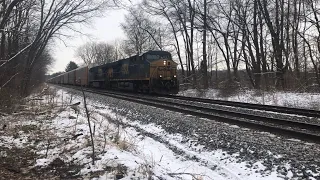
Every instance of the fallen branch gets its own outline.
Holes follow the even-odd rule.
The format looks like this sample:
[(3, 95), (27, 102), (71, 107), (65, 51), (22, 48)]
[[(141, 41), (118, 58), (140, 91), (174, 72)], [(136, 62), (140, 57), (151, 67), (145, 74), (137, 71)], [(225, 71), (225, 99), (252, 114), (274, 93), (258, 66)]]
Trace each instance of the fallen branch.
[(27, 102), (32, 101), (40, 101), (45, 99), (41, 98), (31, 98), (33, 99), (28, 99)]
[[(15, 77), (15, 76), (19, 74), (19, 72), (14, 75), (6, 82), (0, 87), (0, 92), (2, 89), (3, 88)], [(0, 67), (1, 67), (1, 66), (0, 65)]]
[(22, 111), (15, 113), (12, 114), (14, 115), (19, 115), (17, 116), (22, 115), (44, 115), (51, 112), (51, 110), (47, 110), (45, 111), (38, 112), (26, 111)]
[(45, 157), (47, 158), (50, 146), (50, 140), (48, 138), (46, 151)]
[(4, 60), (5, 62), (4, 63), (0, 65), (0, 68), (4, 66), (6, 64), (11, 61), (15, 58), (20, 54), (29, 48), (34, 42), (34, 41), (28, 45), (17, 53), (12, 57), (10, 59), (6, 60)]
[(80, 105), (80, 102), (79, 102), (69, 105), (71, 107)]
[(0, 116), (8, 116), (8, 114), (1, 112), (0, 111)]
[[(171, 176), (184, 175), (189, 175), (193, 177), (193, 179), (198, 180), (202, 179), (202, 176), (205, 176), (201, 174), (184, 173), (169, 173), (167, 174)], [(196, 177), (196, 176), (200, 176), (201, 177)]]

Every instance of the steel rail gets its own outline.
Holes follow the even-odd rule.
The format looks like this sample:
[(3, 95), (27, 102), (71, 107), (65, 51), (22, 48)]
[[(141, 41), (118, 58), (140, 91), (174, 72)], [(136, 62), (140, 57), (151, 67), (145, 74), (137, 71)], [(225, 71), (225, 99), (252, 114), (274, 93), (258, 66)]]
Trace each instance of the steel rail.
[(320, 111), (314, 110), (310, 110), (298, 108), (284, 107), (280, 106), (268, 105), (255, 104), (240, 102), (231, 101), (227, 101), (211, 99), (198, 98), (194, 97), (190, 97), (174, 95), (162, 95), (159, 97), (164, 97), (174, 99), (187, 100), (185, 101), (201, 102), (211, 104), (229, 106), (245, 108), (249, 109), (260, 110), (282, 113), (294, 115), (299, 115), (303, 116), (320, 118)]
[[(88, 89), (84, 89), (84, 91), (92, 93), (97, 94), (108, 96), (119, 99), (130, 101), (161, 108), (169, 110), (188, 114), (217, 121), (241, 126), (246, 127), (283, 135), (290, 137), (313, 142), (320, 143), (320, 133), (313, 133), (307, 132), (303, 130), (290, 129), (277, 126), (278, 125), (291, 125), (291, 127), (296, 127), (308, 130), (310, 129), (313, 131), (320, 131), (320, 125), (312, 124), (301, 122), (278, 119), (260, 116), (241, 113), (234, 112), (201, 107), (197, 106), (165, 101), (157, 99), (118, 93), (105, 91)], [(275, 126), (268, 124), (266, 124), (262, 121), (270, 121), (266, 122), (275, 124)], [(212, 114), (213, 110), (216, 114)], [(249, 119), (249, 121), (243, 119)], [(229, 117), (224, 116), (228, 115)], [(170, 105), (167, 104), (170, 103)]]

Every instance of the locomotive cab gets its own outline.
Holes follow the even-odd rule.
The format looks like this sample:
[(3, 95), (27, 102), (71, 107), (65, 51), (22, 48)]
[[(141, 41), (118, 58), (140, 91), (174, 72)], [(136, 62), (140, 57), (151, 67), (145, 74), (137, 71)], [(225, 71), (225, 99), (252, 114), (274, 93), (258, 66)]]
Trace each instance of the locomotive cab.
[(153, 92), (161, 94), (177, 94), (179, 90), (179, 86), (177, 78), (177, 63), (174, 62), (171, 57), (170, 53), (165, 52), (168, 54), (161, 54), (153, 55), (147, 54), (146, 57), (147, 61), (149, 61), (150, 65), (150, 80), (149, 82), (150, 92)]

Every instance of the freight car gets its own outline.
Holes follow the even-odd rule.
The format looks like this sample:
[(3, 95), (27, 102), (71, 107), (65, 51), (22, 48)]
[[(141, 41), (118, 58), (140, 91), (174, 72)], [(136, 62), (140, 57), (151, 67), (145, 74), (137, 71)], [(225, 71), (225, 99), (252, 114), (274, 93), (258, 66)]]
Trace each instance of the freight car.
[[(54, 83), (86, 86), (110, 89), (117, 89), (134, 91), (139, 92), (145, 92), (165, 94), (176, 94), (179, 90), (179, 86), (177, 78), (177, 63), (174, 62), (170, 53), (165, 51), (149, 51), (141, 55), (138, 55), (123, 59), (110, 63), (90, 68), (86, 67), (82, 67), (53, 78), (48, 81)], [(67, 79), (67, 81), (60, 81), (61, 77), (63, 80)]]

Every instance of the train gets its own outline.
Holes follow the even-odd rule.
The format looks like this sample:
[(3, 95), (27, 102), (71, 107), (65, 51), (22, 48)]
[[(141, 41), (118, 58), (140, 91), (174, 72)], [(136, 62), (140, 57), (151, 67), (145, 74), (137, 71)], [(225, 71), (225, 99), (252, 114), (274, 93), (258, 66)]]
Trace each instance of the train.
[(177, 94), (179, 91), (179, 84), (177, 76), (177, 63), (173, 61), (170, 53), (166, 51), (150, 51), (137, 55), (127, 58), (121, 59), (114, 62), (108, 63), (102, 65), (90, 67), (88, 66), (84, 66), (59, 75), (48, 80), (47, 82), (55, 84), (70, 85), (89, 87), (116, 90), (126, 90), (136, 92), (164, 94)]

